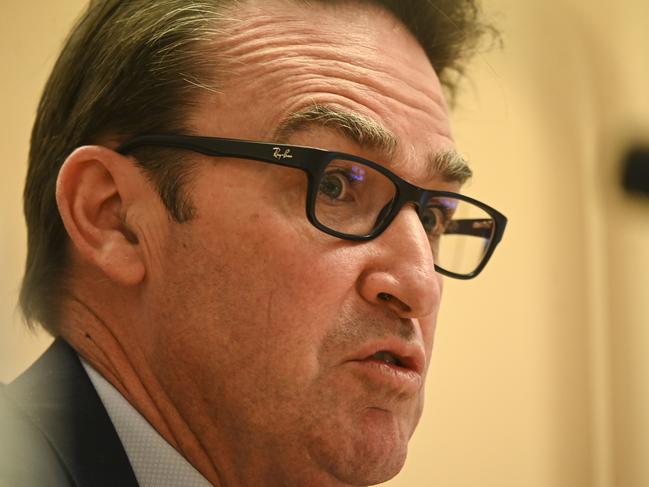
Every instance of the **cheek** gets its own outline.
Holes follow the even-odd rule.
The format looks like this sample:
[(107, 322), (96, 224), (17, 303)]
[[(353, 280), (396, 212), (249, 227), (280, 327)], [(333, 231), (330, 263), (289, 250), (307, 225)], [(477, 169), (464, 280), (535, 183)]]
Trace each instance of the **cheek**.
[[(188, 403), (183, 408), (201, 407), (203, 417), (215, 414), (241, 414), (241, 421), (230, 418), (232, 424), (248, 424), (263, 427), (281, 422), (279, 418), (269, 421), (267, 415), (290, 408), (298, 408), (305, 390), (318, 375), (322, 366), (318, 355), (328, 331), (337, 324), (344, 305), (353, 295), (361, 264), (357, 248), (320, 232), (309, 223), (305, 215), (303, 195), (297, 190), (284, 191), (276, 200), (239, 192), (239, 200), (226, 187), (208, 201), (201, 202), (199, 217), (188, 224), (176, 226), (169, 240), (174, 246), (167, 249), (157, 286), (158, 292), (149, 322), (157, 324), (155, 344), (149, 353), (159, 368), (158, 373), (169, 388), (178, 388), (179, 395), (204, 399), (201, 403)], [(165, 370), (163, 364), (176, 364), (173, 369)], [(208, 208), (223, 208), (218, 212), (212, 210), (208, 217)]]
[(236, 353), (236, 361), (252, 363), (284, 363), (283, 367), (292, 373), (308, 373), (314, 369), (316, 352), (330, 325), (335, 322), (345, 301), (354, 290), (358, 271), (357, 259), (353, 258), (343, 242), (326, 236), (310, 225), (305, 217), (284, 218), (283, 212), (270, 211), (239, 212), (240, 218), (229, 221), (219, 221), (214, 230), (197, 235), (189, 231), (173, 237), (179, 244), (170, 257), (165, 260), (165, 289), (156, 313), (169, 312), (158, 320), (167, 323), (169, 335), (183, 334), (180, 338), (189, 346), (201, 349), (211, 344), (211, 350), (222, 350), (224, 354)]

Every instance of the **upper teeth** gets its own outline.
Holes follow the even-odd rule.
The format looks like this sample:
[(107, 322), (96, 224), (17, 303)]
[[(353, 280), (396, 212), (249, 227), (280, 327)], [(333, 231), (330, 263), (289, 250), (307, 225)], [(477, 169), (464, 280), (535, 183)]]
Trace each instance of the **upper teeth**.
[(381, 351), (376, 353), (371, 357), (377, 360), (383, 361), (390, 364), (395, 364), (397, 363), (397, 359), (389, 352), (385, 351)]

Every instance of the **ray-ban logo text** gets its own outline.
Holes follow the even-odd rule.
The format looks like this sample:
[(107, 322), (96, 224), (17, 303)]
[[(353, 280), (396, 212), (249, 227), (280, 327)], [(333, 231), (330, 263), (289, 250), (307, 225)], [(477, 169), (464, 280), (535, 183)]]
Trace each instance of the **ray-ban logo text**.
[(279, 160), (287, 159), (291, 159), (294, 157), (293, 156), (290, 149), (285, 149), (282, 153), (282, 149), (278, 147), (274, 147), (273, 149), (274, 153), (273, 152), (273, 157)]

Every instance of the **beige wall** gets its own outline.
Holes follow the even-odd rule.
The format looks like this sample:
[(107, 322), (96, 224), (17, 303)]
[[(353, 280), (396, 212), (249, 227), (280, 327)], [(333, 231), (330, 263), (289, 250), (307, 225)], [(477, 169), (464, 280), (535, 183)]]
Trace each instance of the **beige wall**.
[(47, 337), (27, 332), (22, 325), (16, 305), (20, 281), (24, 264), (26, 241), (22, 212), (21, 194), (25, 176), (29, 137), (40, 93), (68, 29), (84, 4), (83, 0), (36, 0), (32, 2), (14, 2), (0, 0), (0, 58), (2, 69), (0, 77), (0, 241), (0, 381), (5, 381), (14, 376), (48, 343)]
[[(505, 49), (476, 59), (466, 91), (454, 117), (460, 148), (471, 158), (477, 176), (466, 192), (495, 205), (511, 218), (506, 238), (484, 275), (474, 282), (448, 282), (428, 387), (428, 404), (404, 472), (389, 486), (490, 487), (646, 487), (649, 483), (649, 468), (644, 458), (649, 448), (649, 202), (626, 199), (618, 189), (619, 158), (630, 141), (649, 141), (649, 3), (644, 0), (622, 0), (613, 4), (599, 0), (489, 0), (488, 9), (505, 32)], [(24, 174), (29, 131), (39, 93), (62, 38), (83, 2), (79, 0), (36, 1), (25, 7), (0, 3), (0, 51), (4, 69), (0, 82), (2, 104), (0, 190), (0, 381), (12, 378), (42, 349), (47, 340), (24, 332), (14, 307), (24, 259), (25, 239), (19, 201)]]

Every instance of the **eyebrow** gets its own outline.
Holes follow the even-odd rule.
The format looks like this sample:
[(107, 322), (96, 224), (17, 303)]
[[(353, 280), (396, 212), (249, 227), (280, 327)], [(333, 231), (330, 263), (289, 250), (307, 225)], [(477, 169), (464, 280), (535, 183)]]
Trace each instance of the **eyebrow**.
[(448, 150), (433, 154), (429, 157), (428, 164), (431, 172), (435, 175), (440, 175), (445, 182), (450, 183), (458, 183), (462, 185), (472, 178), (473, 172), (468, 163), (457, 151), (452, 150)]
[[(364, 149), (383, 153), (388, 158), (392, 159), (396, 153), (398, 145), (397, 137), (393, 133), (371, 118), (358, 114), (322, 105), (314, 104), (299, 111), (290, 113), (280, 124), (274, 135), (274, 140), (281, 142), (286, 142), (295, 134), (309, 129), (315, 126), (330, 128), (337, 130)], [(441, 177), (447, 183), (458, 183), (463, 184), (472, 177), (472, 171), (467, 162), (460, 154), (453, 150), (447, 150), (430, 154), (425, 161), (428, 172), (434, 177)]]

